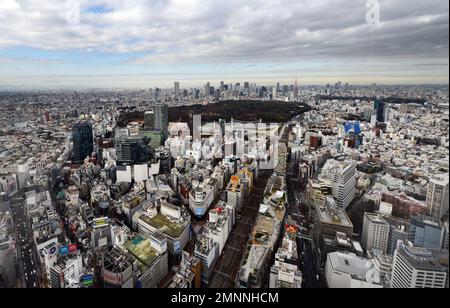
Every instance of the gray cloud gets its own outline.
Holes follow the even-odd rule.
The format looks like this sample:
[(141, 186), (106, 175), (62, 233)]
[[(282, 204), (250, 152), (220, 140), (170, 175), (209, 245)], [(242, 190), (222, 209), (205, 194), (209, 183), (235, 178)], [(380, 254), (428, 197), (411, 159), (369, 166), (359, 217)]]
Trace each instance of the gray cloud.
[(381, 7), (381, 24), (371, 26), (365, 22), (366, 0), (232, 0), (228, 1), (210, 0), (88, 0), (81, 0), (81, 18), (79, 26), (67, 24), (65, 1), (57, 0), (38, 1), (28, 0), (0, 0), (0, 48), (14, 46), (26, 46), (47, 50), (84, 50), (120, 53), (140, 52), (144, 55), (129, 60), (128, 64), (151, 64), (174, 65), (186, 63), (200, 64), (223, 63), (263, 63), (274, 66), (281, 62), (341, 60), (347, 63), (359, 62), (386, 63), (400, 61), (405, 65), (431, 67), (437, 62), (448, 65), (449, 5), (447, 0), (379, 0)]

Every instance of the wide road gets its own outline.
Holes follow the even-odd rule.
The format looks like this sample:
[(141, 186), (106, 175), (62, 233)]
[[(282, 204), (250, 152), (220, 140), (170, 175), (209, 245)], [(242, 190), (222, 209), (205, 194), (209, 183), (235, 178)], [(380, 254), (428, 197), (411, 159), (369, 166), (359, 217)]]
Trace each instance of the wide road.
[(24, 198), (13, 198), (11, 206), (14, 220), (16, 236), (16, 245), (18, 256), (20, 274), (26, 288), (35, 288), (39, 287), (38, 283), (39, 279), (37, 275), (39, 268), (35, 246), (33, 240), (33, 236), (29, 220), (26, 215), (24, 209)]
[[(9, 239), (7, 239), (7, 242), (3, 243), (0, 253), (1, 254), (0, 258), (0, 288), (13, 288), (17, 287), (18, 277), (17, 273), (16, 256), (15, 250), (13, 248), (15, 241), (15, 236), (10, 243)], [(11, 203), (9, 198), (5, 197), (6, 198), (0, 197), (0, 212), (7, 212), (11, 213)], [(14, 232), (14, 229), (11, 229), (10, 232)], [(11, 226), (12, 228), (15, 226)]]
[(297, 239), (298, 257), (300, 262), (299, 267), (303, 274), (303, 281), (302, 288), (321, 288), (320, 275), (317, 264), (318, 264), (313, 252), (313, 245), (312, 240), (306, 239), (310, 237), (309, 223), (308, 219), (309, 215), (307, 207), (298, 199), (301, 194), (299, 183), (295, 179), (298, 172), (298, 164), (291, 163), (288, 169), (288, 173), (286, 177), (286, 181), (288, 193), (288, 200), (289, 206), (286, 213), (291, 216), (301, 228), (299, 232), (301, 236), (305, 234), (305, 238), (299, 237)]
[(301, 270), (303, 274), (303, 288), (308, 288), (312, 289), (317, 288), (322, 288), (320, 278), (320, 274), (317, 270), (317, 264), (316, 259), (313, 253), (313, 249), (312, 242), (301, 238), (297, 238), (297, 244), (299, 248), (299, 257), (301, 261)]

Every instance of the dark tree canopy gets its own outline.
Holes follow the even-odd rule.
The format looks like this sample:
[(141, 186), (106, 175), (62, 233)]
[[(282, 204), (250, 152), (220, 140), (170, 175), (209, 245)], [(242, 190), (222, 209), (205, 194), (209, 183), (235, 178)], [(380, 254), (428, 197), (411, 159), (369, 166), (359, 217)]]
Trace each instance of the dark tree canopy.
[[(259, 122), (260, 120), (264, 123), (284, 123), (299, 115), (311, 110), (310, 106), (304, 103), (276, 101), (241, 100), (237, 101), (229, 100), (231, 101), (223, 101), (206, 105), (198, 105), (175, 107), (169, 108), (169, 122), (186, 122), (191, 123), (193, 115), (202, 115), (202, 122), (212, 122), (221, 119), (228, 121), (232, 119), (247, 122)], [(119, 119), (117, 124), (121, 127), (126, 126), (130, 121), (143, 120), (144, 116), (144, 112), (134, 112), (123, 114)]]

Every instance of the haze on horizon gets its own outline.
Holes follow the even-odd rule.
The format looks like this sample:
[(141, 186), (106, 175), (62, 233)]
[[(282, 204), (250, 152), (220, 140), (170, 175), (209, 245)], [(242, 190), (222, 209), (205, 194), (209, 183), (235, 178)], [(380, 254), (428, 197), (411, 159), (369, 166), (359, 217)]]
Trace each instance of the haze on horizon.
[[(354, 84), (449, 84), (449, 2), (445, 0), (298, 0), (231, 0), (226, 2), (215, 0), (48, 0), (0, 0), (0, 89), (59, 88), (128, 88), (169, 87), (176, 80), (181, 82), (182, 87), (200, 86), (206, 82), (217, 83), (221, 80), (228, 82), (246, 80), (262, 84), (272, 84), (276, 82), (292, 82), (297, 77), (300, 84), (318, 84), (333, 83), (340, 80)], [(378, 2), (380, 10), (379, 20), (370, 20), (376, 15), (367, 15)]]

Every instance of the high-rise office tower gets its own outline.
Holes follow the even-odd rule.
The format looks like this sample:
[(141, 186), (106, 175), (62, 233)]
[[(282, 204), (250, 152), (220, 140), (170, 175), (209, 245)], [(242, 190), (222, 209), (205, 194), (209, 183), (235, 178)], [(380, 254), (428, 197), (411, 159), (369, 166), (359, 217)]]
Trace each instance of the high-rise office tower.
[(144, 127), (147, 129), (153, 130), (155, 127), (155, 118), (154, 111), (146, 111), (144, 115)]
[(400, 244), (394, 255), (394, 260), (392, 272), (391, 288), (448, 288), (448, 282), (449, 266), (448, 264), (449, 252), (444, 250), (435, 250), (423, 248), (411, 247), (404, 244)]
[(386, 122), (386, 109), (387, 107), (385, 102), (379, 101), (375, 101), (374, 106), (375, 111), (376, 109), (377, 115), (377, 122), (383, 123)]
[(88, 122), (81, 122), (74, 125), (72, 129), (73, 147), (74, 157), (73, 161), (76, 163), (81, 163), (88, 157), (90, 157), (93, 152), (93, 134), (92, 125)]
[(155, 122), (154, 126), (155, 130), (158, 130), (162, 132), (163, 136), (163, 142), (167, 139), (168, 135), (169, 116), (168, 115), (168, 106), (164, 104), (159, 104), (155, 106), (154, 111)]
[(380, 215), (369, 213), (365, 213), (364, 218), (363, 232), (362, 239), (362, 243), (364, 247), (367, 251), (374, 249), (379, 250), (386, 254), (389, 242), (390, 226)]
[(170, 149), (168, 148), (160, 148), (155, 154), (155, 156), (159, 158), (160, 162), (160, 174), (169, 174), (171, 171), (171, 158)]
[(299, 96), (298, 80), (296, 78), (295, 82), (294, 93), (294, 100), (298, 100)]
[(175, 82), (174, 85), (174, 87), (175, 97), (178, 98), (180, 97), (180, 84), (179, 82)]
[(325, 90), (325, 95), (331, 96), (333, 94), (333, 90), (331, 86), (329, 85), (331, 84), (327, 84)]
[(211, 87), (209, 82), (205, 85), (204, 92), (205, 96), (209, 96), (210, 95), (211, 89), (210, 89)]
[(347, 161), (339, 162), (335, 161), (329, 164), (328, 163), (329, 169), (329, 176), (332, 183), (333, 189), (333, 197), (336, 199), (337, 205), (345, 209), (354, 199), (355, 195), (356, 185), (356, 161)]
[(248, 91), (250, 90), (250, 83), (248, 82), (244, 82), (244, 89)]
[(289, 86), (287, 85), (283, 85), (282, 90), (283, 96), (287, 96), (289, 93)]
[(149, 144), (150, 140), (148, 138), (139, 136), (121, 136), (116, 141), (117, 163), (119, 165), (139, 164), (146, 163), (150, 160), (150, 149)]
[(426, 200), (430, 215), (441, 219), (448, 211), (449, 207), (449, 174), (434, 175), (430, 179), (427, 196), (427, 200)]

